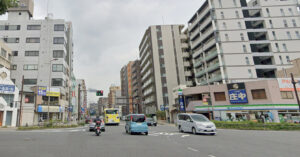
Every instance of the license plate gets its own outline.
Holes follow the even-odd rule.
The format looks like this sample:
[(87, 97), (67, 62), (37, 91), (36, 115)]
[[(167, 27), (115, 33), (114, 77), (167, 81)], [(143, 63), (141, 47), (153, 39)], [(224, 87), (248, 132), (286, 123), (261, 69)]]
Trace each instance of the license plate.
[(143, 125), (139, 123), (138, 123), (137, 125)]

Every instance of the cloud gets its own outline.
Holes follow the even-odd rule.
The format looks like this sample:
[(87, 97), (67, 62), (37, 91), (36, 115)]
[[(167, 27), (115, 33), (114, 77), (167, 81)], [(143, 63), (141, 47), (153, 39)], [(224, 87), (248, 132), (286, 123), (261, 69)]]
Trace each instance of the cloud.
[[(53, 13), (54, 18), (72, 21), (74, 30), (73, 36), (74, 42), (74, 72), (77, 78), (85, 79), (88, 88), (102, 89), (107, 95), (110, 84), (120, 85), (120, 71), (121, 67), (130, 61), (138, 58), (138, 46), (146, 29), (151, 25), (163, 24), (162, 16), (164, 19), (164, 24), (186, 24), (187, 22), (202, 4), (203, 0), (89, 0), (85, 1), (79, 0), (49, 0), (49, 12)], [(44, 18), (47, 13), (47, 0), (35, 0), (35, 5), (34, 18)], [(95, 94), (90, 93), (87, 98), (91, 101), (97, 101)]]

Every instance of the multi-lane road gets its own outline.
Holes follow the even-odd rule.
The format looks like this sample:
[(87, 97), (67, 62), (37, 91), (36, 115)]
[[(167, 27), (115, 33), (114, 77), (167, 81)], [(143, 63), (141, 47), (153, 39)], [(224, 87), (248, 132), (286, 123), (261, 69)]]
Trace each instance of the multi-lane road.
[(156, 157), (245, 157), (299, 157), (300, 153), (300, 132), (274, 131), (250, 131), (228, 130), (218, 130), (218, 134), (215, 136), (195, 135), (183, 133), (179, 133), (175, 127), (170, 125), (160, 125), (156, 127), (150, 127), (149, 135), (130, 135), (125, 133), (124, 124), (118, 126), (106, 126), (106, 132), (102, 133), (99, 137), (95, 136), (93, 132), (88, 132), (85, 127), (78, 128), (24, 131), (6, 131), (0, 130), (0, 157), (89, 157)]

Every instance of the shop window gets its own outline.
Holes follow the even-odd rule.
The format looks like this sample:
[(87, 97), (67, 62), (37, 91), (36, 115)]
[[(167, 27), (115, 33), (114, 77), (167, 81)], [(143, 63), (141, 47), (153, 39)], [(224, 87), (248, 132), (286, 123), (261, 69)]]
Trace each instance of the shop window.
[(34, 103), (34, 95), (28, 94), (26, 94), (25, 97), (25, 103)]
[(266, 94), (265, 89), (254, 89), (256, 90), (251, 90), (252, 98), (255, 99), (267, 99), (267, 98)]
[(214, 93), (215, 101), (226, 101), (226, 99), (225, 92), (216, 92)]
[(284, 99), (293, 99), (294, 97), (293, 96), (293, 92), (289, 91), (282, 91), (280, 92), (281, 94), (281, 98)]

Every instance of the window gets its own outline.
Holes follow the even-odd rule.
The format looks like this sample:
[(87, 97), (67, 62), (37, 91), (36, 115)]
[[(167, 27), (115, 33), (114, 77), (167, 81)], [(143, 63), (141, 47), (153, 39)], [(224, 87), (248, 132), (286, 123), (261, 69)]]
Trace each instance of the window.
[(159, 49), (163, 49), (163, 46), (161, 45), (160, 44)]
[(280, 9), (281, 15), (281, 16), (285, 16), (284, 10), (282, 9)]
[(166, 77), (166, 73), (163, 73), (161, 77)]
[(289, 31), (286, 32), (287, 34), (288, 39), (292, 39), (291, 35)]
[(24, 85), (36, 85), (37, 83), (37, 79), (24, 79)]
[(27, 30), (41, 30), (41, 25), (27, 25)]
[(53, 64), (52, 67), (52, 72), (63, 72), (64, 67), (63, 64)]
[(214, 93), (215, 101), (226, 101), (226, 99), (225, 92), (216, 92)]
[(284, 44), (286, 43), (282, 44), (284, 51), (288, 52), (286, 51), (288, 51), (286, 44)]
[(269, 20), (270, 27), (273, 28), (273, 25), (272, 20)]
[(39, 51), (25, 51), (25, 56), (39, 56)]
[(19, 38), (3, 38), (4, 42), (7, 43), (19, 43)]
[(270, 13), (269, 8), (266, 8), (266, 13), (267, 11), (268, 16), (270, 16)]
[(281, 94), (281, 98), (284, 99), (293, 99), (294, 98), (293, 93), (294, 92), (288, 91), (282, 91), (280, 92)]
[(64, 37), (54, 37), (53, 40), (53, 44), (64, 44), (65, 42)]
[(288, 27), (287, 21), (285, 20), (283, 20), (284, 26), (284, 27)]
[(5, 25), (0, 25), (0, 30), (5, 30)]
[(53, 58), (64, 58), (64, 51), (62, 50), (54, 50), (53, 53)]
[(246, 54), (247, 52), (247, 50), (246, 45), (243, 45), (243, 50)]
[(239, 29), (243, 29), (242, 28), (241, 22), (238, 22), (238, 25)]
[(256, 90), (251, 90), (252, 98), (255, 99), (267, 99), (266, 92), (265, 94), (265, 89), (254, 89)]
[(52, 81), (52, 86), (63, 86), (63, 79), (61, 78), (53, 78)]
[(250, 65), (249, 58), (247, 57), (245, 57), (246, 63), (248, 65)]
[(280, 64), (283, 64), (282, 56), (279, 56)]
[(278, 40), (277, 39), (275, 31), (272, 31), (272, 33), (274, 40)]
[(240, 33), (241, 40), (244, 41), (245, 39), (244, 38), (244, 34), (242, 33)]
[(0, 30), (20, 30), (20, 25), (0, 25)]
[(239, 13), (240, 12), (236, 11), (235, 10), (236, 18), (239, 18)]
[(295, 31), (295, 33), (298, 39), (300, 39), (300, 36), (299, 31)]
[(160, 55), (160, 58), (164, 58), (164, 55)]
[(221, 9), (222, 7), (222, 0), (219, 0), (219, 5)]
[(228, 34), (225, 34), (225, 40), (228, 41), (229, 41), (229, 37)]
[(223, 23), (223, 28), (226, 29), (227, 29), (226, 23), (224, 21)]
[(223, 19), (225, 18), (224, 13), (225, 12), (220, 12), (222, 20)]
[(277, 52), (281, 52), (280, 51), (278, 43), (275, 43), (275, 46), (277, 50)]
[(7, 102), (7, 106), (8, 105), (11, 107), (13, 107), (14, 99), (14, 94), (0, 94), (0, 98), (1, 97)]
[(233, 0), (233, 3), (236, 8), (237, 5), (236, 0)]
[(249, 78), (253, 78), (252, 72), (251, 69), (248, 69), (248, 72)]
[(5, 49), (1, 48), (1, 56), (5, 58), (7, 57), (7, 51)]
[(17, 65), (12, 65), (11, 68), (11, 70), (17, 70)]
[(26, 38), (26, 43), (40, 43), (40, 38), (34, 37), (29, 37), (31, 38)]
[(34, 95), (32, 94), (26, 94), (25, 97), (25, 103), (34, 103)]
[(38, 65), (36, 64), (25, 64), (23, 67), (24, 70), (38, 70)]
[(18, 51), (12, 51), (12, 55), (14, 56), (18, 56)]
[(290, 13), (290, 15), (294, 15), (293, 14), (292, 8), (288, 8), (288, 9)]
[(297, 27), (297, 25), (295, 19), (292, 19), (293, 27)]
[(54, 31), (65, 31), (65, 25), (63, 24), (55, 24), (54, 27)]
[(290, 63), (290, 59), (289, 56), (286, 56), (286, 59), (287, 63)]

